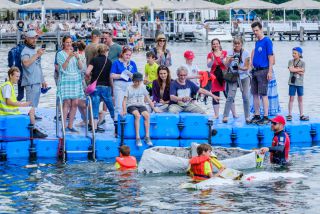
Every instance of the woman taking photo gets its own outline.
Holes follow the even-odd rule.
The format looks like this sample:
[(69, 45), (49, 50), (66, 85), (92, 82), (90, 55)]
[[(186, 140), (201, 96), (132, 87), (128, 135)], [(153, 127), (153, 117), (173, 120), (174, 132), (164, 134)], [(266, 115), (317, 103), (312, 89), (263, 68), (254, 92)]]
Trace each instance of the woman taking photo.
[(234, 100), (236, 95), (238, 84), (242, 93), (244, 113), (246, 122), (249, 123), (250, 119), (250, 105), (249, 101), (250, 81), (249, 73), (250, 61), (250, 56), (247, 51), (243, 49), (243, 43), (241, 39), (235, 38), (233, 41), (233, 50), (228, 51), (228, 55), (226, 61), (226, 65), (228, 66), (229, 72), (237, 76), (239, 74), (236, 82), (227, 82), (227, 100), (225, 105), (223, 121), (225, 123), (227, 123), (231, 107), (234, 105)]
[(169, 67), (172, 65), (171, 55), (170, 51), (166, 48), (167, 44), (167, 41), (165, 35), (161, 34), (157, 37), (156, 42), (156, 47), (155, 47), (152, 49), (151, 50), (154, 54), (156, 57), (156, 62), (159, 66), (162, 65)]
[(137, 67), (135, 62), (131, 60), (132, 53), (132, 49), (128, 46), (124, 46), (120, 55), (119, 59), (113, 62), (111, 70), (111, 77), (113, 80), (113, 92), (115, 103), (115, 111), (114, 115), (115, 127), (116, 135), (117, 133), (117, 127), (118, 115), (121, 113), (122, 109), (122, 104), (124, 96), (126, 92), (127, 87), (132, 84), (132, 75), (137, 72)]
[[(216, 38), (211, 41), (211, 47), (212, 49), (210, 53), (208, 54), (207, 59), (207, 67), (211, 69), (210, 73), (214, 78), (212, 81), (212, 88), (211, 90), (213, 94), (219, 97), (220, 97), (220, 92), (223, 92), (225, 97), (227, 97), (227, 96), (225, 92), (225, 82), (223, 78), (223, 74), (227, 69), (227, 68), (224, 63), (226, 59), (227, 55), (226, 51), (222, 50), (221, 44), (219, 39)], [(213, 99), (212, 101), (214, 112), (214, 119), (218, 119), (219, 117), (219, 101), (217, 101)], [(236, 116), (235, 111), (234, 104), (232, 106), (232, 111), (235, 118)]]
[(170, 85), (171, 81), (170, 70), (165, 66), (159, 66), (157, 72), (157, 79), (153, 81), (152, 86), (152, 92), (153, 102), (155, 102), (155, 106), (159, 108), (162, 112), (167, 111), (170, 101)]
[(110, 113), (110, 117), (114, 120), (114, 107), (112, 101), (112, 81), (110, 75), (111, 67), (112, 65), (111, 60), (107, 59), (109, 49), (105, 44), (99, 44), (97, 50), (98, 56), (93, 58), (89, 64), (86, 73), (86, 78), (91, 80), (91, 84), (97, 80), (97, 84), (95, 90), (91, 95), (94, 120), (94, 127), (97, 132), (104, 132), (104, 129), (97, 126), (99, 115), (99, 109), (100, 101), (103, 100), (107, 107)]
[[(65, 36), (62, 41), (63, 43), (63, 50), (57, 53), (57, 61), (59, 69), (59, 78), (57, 90), (57, 95), (61, 96), (63, 103), (63, 110), (64, 122), (67, 132), (75, 133), (79, 131), (73, 128), (73, 124), (78, 104), (78, 99), (83, 97), (83, 90), (81, 74), (82, 64), (78, 53), (73, 51), (72, 40), (70, 36)], [(69, 123), (66, 127), (66, 118), (69, 112)]]

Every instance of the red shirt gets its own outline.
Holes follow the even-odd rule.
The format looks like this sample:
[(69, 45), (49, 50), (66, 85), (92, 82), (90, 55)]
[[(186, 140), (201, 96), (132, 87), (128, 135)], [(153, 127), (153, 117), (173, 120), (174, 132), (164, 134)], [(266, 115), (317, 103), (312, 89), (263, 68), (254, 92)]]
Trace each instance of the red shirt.
[[(223, 49), (221, 56), (222, 57), (218, 57), (212, 52), (210, 52), (207, 57), (207, 59), (211, 59), (214, 58), (214, 60), (213, 64), (211, 68), (210, 74), (214, 77), (215, 77), (214, 72), (215, 71), (217, 66), (221, 66), (219, 67), (223, 70), (221, 71), (226, 71), (227, 69), (227, 67), (223, 64), (222, 59), (225, 59), (227, 55), (227, 51), (224, 51)], [(223, 91), (225, 90), (225, 80), (221, 86), (217, 79), (213, 79), (212, 84), (212, 88), (211, 90), (212, 92)]]

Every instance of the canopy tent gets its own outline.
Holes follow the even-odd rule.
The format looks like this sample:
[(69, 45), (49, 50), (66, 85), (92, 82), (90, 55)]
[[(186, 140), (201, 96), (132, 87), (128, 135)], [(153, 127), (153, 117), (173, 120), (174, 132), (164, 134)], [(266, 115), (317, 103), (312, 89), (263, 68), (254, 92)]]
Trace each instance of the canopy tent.
[(8, 0), (0, 0), (0, 6), (1, 4), (0, 10), (18, 10), (21, 6)]
[[(103, 0), (102, 3), (102, 8), (108, 10), (128, 10), (129, 8), (120, 3), (110, 0)], [(96, 10), (100, 10), (100, 0), (94, 0), (90, 2), (82, 5), (83, 8), (88, 9)]]
[(320, 2), (315, 1), (311, 0), (292, 0), (278, 5), (279, 8), (287, 10), (306, 10), (311, 9), (309, 10), (315, 9), (319, 10), (320, 8)]
[(217, 4), (212, 2), (201, 0), (187, 0), (183, 2), (176, 2), (174, 5), (174, 9), (177, 10), (220, 10), (224, 9), (224, 6), (222, 5)]
[(163, 0), (147, 0), (149, 1), (143, 0), (118, 0), (117, 2), (122, 5), (125, 5), (131, 9), (137, 9), (146, 7), (152, 10), (171, 10), (176, 7), (176, 4), (174, 4), (171, 2)]
[(247, 9), (251, 10), (256, 9), (277, 9), (279, 5), (271, 3), (259, 0), (240, 0), (235, 2), (234, 2), (224, 5), (224, 8), (227, 9)]
[[(225, 7), (225, 9), (229, 9), (230, 13), (229, 11), (230, 26), (231, 24), (231, 10), (234, 9), (244, 9), (248, 11), (247, 17), (248, 15), (248, 22), (250, 17), (250, 12), (255, 9), (268, 9), (266, 10), (273, 9), (277, 9), (279, 5), (271, 3), (259, 0), (240, 0), (235, 2), (234, 2), (224, 5)], [(269, 19), (269, 10), (268, 12), (268, 21)]]
[[(73, 4), (67, 3), (62, 0), (45, 0), (44, 3), (44, 8), (47, 10), (59, 9), (64, 10), (73, 10), (82, 9), (82, 6), (80, 5)], [(40, 1), (38, 1), (33, 3), (27, 4), (20, 6), (20, 9), (25, 10), (41, 10), (42, 8), (42, 2)]]

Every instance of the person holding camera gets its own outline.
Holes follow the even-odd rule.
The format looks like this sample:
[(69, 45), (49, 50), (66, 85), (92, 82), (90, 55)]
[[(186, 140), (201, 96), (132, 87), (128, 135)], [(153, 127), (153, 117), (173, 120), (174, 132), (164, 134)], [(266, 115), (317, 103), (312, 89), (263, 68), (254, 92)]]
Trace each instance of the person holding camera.
[[(72, 46), (72, 40), (70, 36), (66, 36), (62, 38), (63, 46), (63, 50), (57, 53), (57, 61), (59, 69), (59, 78), (57, 90), (57, 95), (61, 96), (63, 104), (63, 110), (64, 122), (67, 132), (72, 133), (77, 133), (78, 131), (74, 129), (73, 124), (78, 105), (79, 98), (82, 98), (84, 93), (83, 88), (81, 75), (81, 71), (83, 66), (79, 56), (78, 52), (74, 52), (74, 48)], [(66, 126), (66, 119), (69, 112), (69, 123), (67, 128)]]
[(250, 61), (250, 57), (249, 52), (243, 49), (243, 41), (239, 38), (235, 38), (233, 41), (233, 50), (228, 51), (228, 56), (226, 60), (226, 64), (228, 67), (228, 73), (232, 77), (229, 79), (225, 78), (227, 83), (227, 98), (224, 110), (223, 122), (227, 124), (228, 120), (229, 114), (235, 98), (238, 86), (239, 86), (242, 93), (243, 104), (245, 119), (247, 123), (250, 121), (250, 105), (249, 100), (250, 82), (249, 71)]
[[(43, 73), (41, 65), (41, 60), (42, 56), (45, 52), (45, 47), (42, 47), (36, 50), (36, 43), (38, 39), (38, 34), (33, 30), (29, 30), (25, 35), (25, 46), (21, 53), (21, 58), (23, 73), (21, 85), (25, 87), (26, 91), (26, 101), (31, 103), (31, 107), (37, 108), (39, 103), (41, 88), (47, 88), (47, 83), (45, 82)], [(35, 115), (36, 120), (43, 119), (40, 117)]]
[(309, 117), (305, 116), (303, 113), (303, 82), (305, 70), (305, 62), (301, 59), (302, 57), (302, 48), (298, 47), (296, 47), (292, 49), (292, 53), (293, 59), (288, 61), (288, 68), (290, 73), (289, 82), (288, 81), (289, 87), (289, 93), (290, 99), (289, 97), (288, 112), (288, 116), (286, 117), (287, 121), (291, 121), (292, 119), (292, 111), (294, 98), (297, 92), (298, 97), (298, 101), (300, 114), (300, 120), (303, 121), (308, 121)]

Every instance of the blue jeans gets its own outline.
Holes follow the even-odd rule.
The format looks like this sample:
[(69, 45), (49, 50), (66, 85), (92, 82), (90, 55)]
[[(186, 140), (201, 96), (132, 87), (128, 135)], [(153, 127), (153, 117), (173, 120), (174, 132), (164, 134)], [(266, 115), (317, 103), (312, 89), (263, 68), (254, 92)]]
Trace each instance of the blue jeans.
[(114, 108), (112, 100), (111, 91), (111, 87), (107, 86), (97, 86), (94, 92), (90, 95), (92, 100), (92, 104), (93, 112), (94, 119), (98, 119), (99, 113), (99, 107), (101, 100), (103, 100), (107, 107), (110, 113), (111, 118), (114, 119)]

